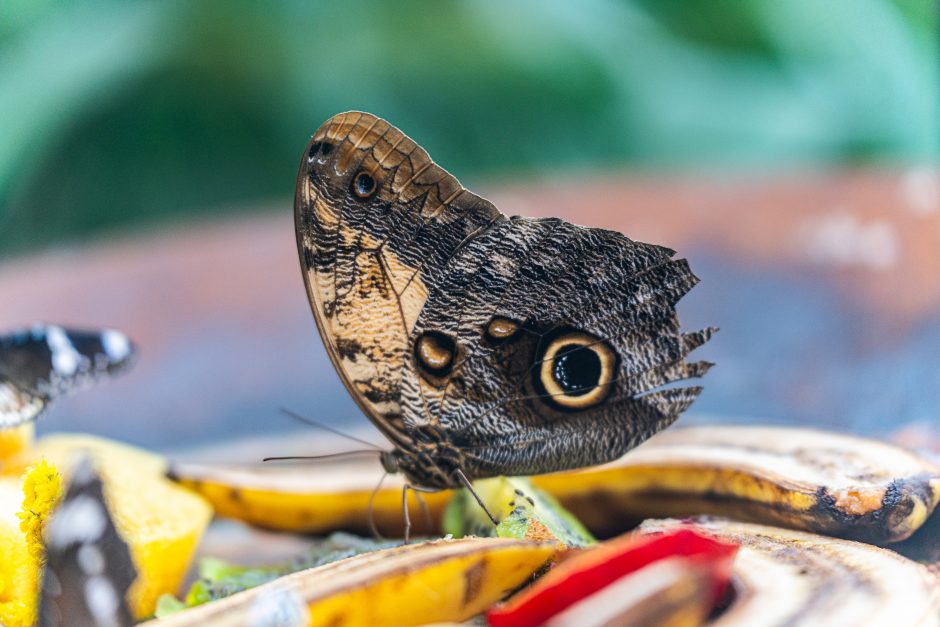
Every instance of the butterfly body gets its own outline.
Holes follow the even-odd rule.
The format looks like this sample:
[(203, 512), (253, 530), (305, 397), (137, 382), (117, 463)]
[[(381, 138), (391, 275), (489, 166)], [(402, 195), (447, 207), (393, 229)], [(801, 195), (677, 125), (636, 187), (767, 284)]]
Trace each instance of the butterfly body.
[(37, 418), (53, 399), (88, 386), (99, 380), (121, 372), (133, 361), (134, 349), (128, 337), (117, 330), (83, 331), (70, 329), (55, 325), (37, 324), (29, 328), (0, 337), (0, 428), (8, 428)]
[(619, 233), (574, 225), (559, 219), (511, 218), (465, 188), (398, 129), (371, 114), (355, 112), (336, 115), (317, 130), (302, 158), (295, 199), (296, 230), (302, 269), (317, 327), (340, 376), (363, 411), (395, 445), (390, 459), (414, 484), (430, 488), (456, 487), (466, 478), (535, 474), (602, 463), (616, 458), (670, 423), (691, 404), (701, 388), (662, 388), (665, 384), (704, 374), (710, 363), (685, 361), (687, 354), (709, 339), (712, 329), (685, 334), (680, 331), (674, 305), (697, 281), (684, 260), (673, 260), (669, 249), (630, 240)]

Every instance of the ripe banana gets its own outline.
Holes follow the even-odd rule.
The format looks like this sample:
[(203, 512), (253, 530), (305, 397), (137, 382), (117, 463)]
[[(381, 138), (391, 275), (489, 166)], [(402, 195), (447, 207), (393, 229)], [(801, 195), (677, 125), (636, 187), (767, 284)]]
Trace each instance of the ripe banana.
[(375, 551), (288, 575), (266, 584), (147, 623), (152, 627), (223, 627), (273, 623), (254, 621), (276, 617), (285, 625), (304, 624), (344, 627), (383, 625), (419, 625), (443, 621), (463, 621), (482, 612), (526, 581), (555, 555), (559, 545), (532, 541), (492, 538), (468, 538), (459, 540), (442, 540)]
[(804, 530), (882, 544), (904, 540), (925, 522), (940, 500), (940, 468), (924, 458), (896, 446), (865, 438), (806, 429), (736, 426), (706, 426), (666, 430), (613, 464), (564, 475), (550, 475), (534, 478), (534, 483), (557, 498), (596, 534), (605, 535), (622, 531), (625, 522), (648, 518), (707, 514)]
[[(940, 468), (924, 458), (893, 445), (869, 439), (806, 429), (734, 426), (703, 426), (666, 430), (612, 464), (575, 471), (532, 477), (532, 484), (556, 498), (596, 535), (607, 537), (621, 533), (646, 518), (710, 514), (880, 543), (904, 540), (926, 521), (940, 499)], [(345, 464), (336, 466), (241, 468), (175, 464), (170, 476), (206, 497), (221, 515), (237, 518), (268, 528), (319, 533), (340, 529), (368, 534), (369, 501), (382, 471), (372, 464)], [(401, 479), (391, 476), (374, 496), (372, 512), (383, 534), (401, 533)], [(430, 517), (437, 522), (450, 493), (425, 494)], [(411, 500), (411, 511), (421, 511), (417, 501)]]

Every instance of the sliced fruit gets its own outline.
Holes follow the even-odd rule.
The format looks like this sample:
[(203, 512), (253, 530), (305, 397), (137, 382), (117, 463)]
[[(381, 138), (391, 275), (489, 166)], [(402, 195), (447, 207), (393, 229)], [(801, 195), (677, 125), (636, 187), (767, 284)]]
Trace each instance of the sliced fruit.
[(499, 523), (495, 526), (471, 493), (465, 489), (456, 492), (443, 517), (443, 532), (460, 538), (468, 535), (528, 539), (560, 542), (569, 547), (583, 547), (595, 544), (596, 540), (583, 526), (552, 497), (532, 486), (531, 482), (523, 478), (498, 477), (490, 479), (474, 481), (473, 489)]
[(8, 460), (17, 456), (32, 445), (35, 431), (34, 423), (30, 422), (10, 429), (0, 429), (0, 472), (3, 472)]
[(193, 583), (182, 602), (168, 596), (161, 597), (156, 613), (158, 617), (167, 616), (178, 611), (230, 596), (245, 589), (249, 589), (291, 573), (319, 566), (364, 553), (398, 546), (399, 542), (379, 541), (337, 532), (313, 545), (306, 554), (299, 556), (287, 563), (264, 566), (242, 566), (230, 564), (222, 560), (204, 557), (199, 564), (199, 579)]
[(533, 479), (535, 484), (555, 496), (593, 531), (602, 535), (622, 530), (623, 524), (648, 518), (708, 514), (777, 525), (879, 543), (894, 542), (906, 538), (924, 523), (940, 499), (940, 468), (912, 452), (874, 440), (807, 429), (729, 426), (707, 426), (664, 431), (613, 464), (574, 473), (547, 475)]
[[(680, 529), (670, 533), (640, 537), (631, 535), (612, 540), (578, 554), (557, 565), (534, 585), (508, 602), (490, 611), (487, 616), (491, 627), (536, 627), (552, 620), (563, 622), (560, 615), (567, 612), (569, 617), (585, 614), (584, 621), (563, 624), (602, 625), (609, 619), (631, 624), (648, 615), (672, 614), (675, 598), (699, 597), (701, 586), (706, 585), (703, 601), (693, 605), (690, 617), (704, 618), (726, 589), (737, 547), (700, 534), (690, 529)], [(647, 573), (646, 569), (663, 561), (672, 562), (670, 566)], [(604, 621), (596, 620), (602, 615), (606, 616)]]
[(35, 559), (31, 557), (25, 533), (20, 529), (20, 520), (18, 516), (23, 502), (23, 480), (17, 477), (0, 477), (0, 624), (10, 627), (28, 627), (34, 622), (36, 615), (36, 589), (38, 568), (34, 568)]
[[(706, 426), (666, 430), (612, 464), (581, 470), (533, 477), (532, 484), (553, 496), (594, 533), (605, 538), (622, 533), (645, 518), (713, 514), (881, 543), (901, 541), (922, 525), (940, 500), (940, 468), (926, 459), (895, 446), (873, 440), (806, 429), (732, 426)], [(331, 465), (221, 468), (188, 464), (173, 466), (172, 476), (211, 501), (219, 513), (270, 528), (321, 533), (342, 528), (368, 534), (369, 499), (382, 473), (376, 462)], [(401, 478), (389, 477), (375, 496), (372, 512), (384, 534), (401, 533)], [(437, 525), (450, 493), (425, 494), (431, 516)], [(418, 511), (417, 501), (411, 500), (410, 510)], [(420, 525), (421, 516), (411, 516)]]
[(106, 498), (118, 532), (128, 544), (139, 575), (128, 595), (129, 603), (137, 619), (152, 615), (159, 595), (177, 591), (188, 568), (197, 544), (212, 515), (211, 508), (202, 498), (164, 479), (165, 463), (159, 456), (116, 442), (85, 435), (58, 434), (41, 439), (35, 447), (23, 453), (9, 465), (7, 472), (19, 472), (35, 460), (44, 459), (54, 464), (67, 481), (72, 464), (81, 453), (88, 454), (103, 480)]
[[(721, 540), (740, 545), (732, 576), (734, 594), (732, 602), (711, 625), (722, 627), (754, 627), (788, 625), (809, 627), (819, 625), (857, 627), (891, 625), (910, 627), (928, 627), (940, 625), (940, 589), (937, 578), (923, 566), (888, 550), (853, 541), (834, 539), (810, 533), (731, 521), (700, 519), (694, 521), (694, 528)], [(637, 534), (662, 534), (688, 527), (689, 521), (656, 520), (643, 523)]]
[(251, 624), (252, 617), (264, 615), (292, 616), (300, 625), (305, 613), (310, 623), (342, 627), (384, 625), (421, 625), (433, 622), (465, 620), (481, 612), (526, 581), (554, 555), (557, 545), (530, 541), (492, 538), (466, 538), (407, 545), (368, 553), (282, 577), (272, 582), (147, 624), (156, 627), (215, 627)]

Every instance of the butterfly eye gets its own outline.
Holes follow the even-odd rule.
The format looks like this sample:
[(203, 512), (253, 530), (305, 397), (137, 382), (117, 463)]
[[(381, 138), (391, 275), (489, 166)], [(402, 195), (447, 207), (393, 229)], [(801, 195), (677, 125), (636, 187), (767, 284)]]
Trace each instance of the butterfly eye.
[(377, 186), (373, 177), (364, 171), (360, 171), (354, 178), (352, 188), (354, 194), (358, 197), (363, 199), (371, 197), (376, 190)]
[(520, 327), (516, 321), (501, 317), (494, 317), (487, 325), (485, 332), (486, 338), (495, 343), (500, 343), (510, 339), (517, 333)]
[(616, 355), (608, 344), (588, 334), (579, 332), (569, 332), (552, 339), (543, 353), (537, 375), (537, 382), (547, 396), (546, 400), (559, 406), (564, 409), (584, 409), (597, 405), (606, 397), (612, 385), (616, 370)]
[(439, 376), (446, 375), (452, 367), (456, 353), (456, 343), (452, 338), (440, 332), (429, 331), (420, 335), (415, 343), (415, 359), (421, 367), (432, 375)]

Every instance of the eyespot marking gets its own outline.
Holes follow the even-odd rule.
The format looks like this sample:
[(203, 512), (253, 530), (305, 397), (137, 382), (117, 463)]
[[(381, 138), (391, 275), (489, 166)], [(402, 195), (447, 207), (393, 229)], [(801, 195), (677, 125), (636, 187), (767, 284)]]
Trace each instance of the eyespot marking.
[(600, 357), (596, 351), (573, 344), (566, 344), (559, 349), (552, 366), (552, 378), (556, 384), (570, 396), (582, 396), (590, 392), (600, 380), (602, 368)]
[(353, 179), (352, 191), (358, 198), (365, 199), (370, 197), (375, 193), (377, 186), (375, 179), (368, 173), (364, 171), (360, 171)]
[(415, 359), (421, 367), (432, 375), (439, 376), (447, 374), (453, 365), (456, 354), (456, 343), (452, 338), (442, 333), (434, 331), (428, 331), (421, 334), (415, 342)]
[(550, 341), (540, 357), (540, 365), (536, 372), (536, 387), (544, 391), (546, 402), (565, 410), (577, 410), (590, 408), (602, 402), (611, 389), (617, 368), (617, 355), (608, 344), (586, 333), (575, 331), (568, 331), (560, 334)]
[(520, 325), (515, 321), (507, 318), (496, 316), (487, 325), (485, 332), (486, 337), (490, 340), (496, 342), (503, 342), (513, 337), (520, 330)]

